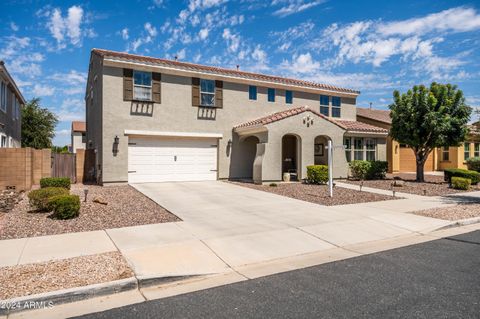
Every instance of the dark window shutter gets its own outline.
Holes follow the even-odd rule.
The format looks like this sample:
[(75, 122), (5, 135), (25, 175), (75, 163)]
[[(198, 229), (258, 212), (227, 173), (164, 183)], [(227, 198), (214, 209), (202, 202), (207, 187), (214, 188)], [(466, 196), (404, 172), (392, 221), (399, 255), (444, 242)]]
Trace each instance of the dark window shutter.
[(199, 106), (200, 104), (200, 79), (198, 78), (192, 78), (192, 106)]
[(152, 90), (153, 102), (156, 103), (161, 103), (161, 74), (159, 73), (152, 73)]
[(124, 101), (132, 101), (133, 99), (133, 70), (131, 69), (123, 69), (123, 95)]
[(223, 106), (223, 81), (217, 81), (219, 80), (215, 81), (215, 106), (219, 108), (222, 108)]

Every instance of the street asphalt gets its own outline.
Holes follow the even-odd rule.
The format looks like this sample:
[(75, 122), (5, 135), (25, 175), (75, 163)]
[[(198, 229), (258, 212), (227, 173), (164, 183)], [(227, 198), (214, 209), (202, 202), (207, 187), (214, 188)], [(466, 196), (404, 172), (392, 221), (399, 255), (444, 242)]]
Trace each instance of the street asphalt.
[(480, 230), (469, 233), (425, 243), (303, 269), (168, 298), (151, 301), (84, 316), (78, 318), (480, 318)]

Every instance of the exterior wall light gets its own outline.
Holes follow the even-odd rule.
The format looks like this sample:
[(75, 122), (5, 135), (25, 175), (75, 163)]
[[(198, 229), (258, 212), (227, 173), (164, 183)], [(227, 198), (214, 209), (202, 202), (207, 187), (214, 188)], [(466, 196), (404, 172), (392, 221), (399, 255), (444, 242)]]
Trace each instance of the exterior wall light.
[(117, 134), (114, 139), (113, 147), (112, 148), (112, 152), (115, 157), (118, 153), (119, 138)]

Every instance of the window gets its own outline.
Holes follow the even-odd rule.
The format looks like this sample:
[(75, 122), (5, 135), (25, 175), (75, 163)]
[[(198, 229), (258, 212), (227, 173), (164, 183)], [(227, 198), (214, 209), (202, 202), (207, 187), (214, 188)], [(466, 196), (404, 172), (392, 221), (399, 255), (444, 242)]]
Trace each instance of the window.
[(135, 100), (139, 100), (150, 101), (152, 98), (152, 76), (151, 72), (148, 72), (134, 71), (134, 98)]
[(2, 148), (6, 148), (7, 146), (7, 137), (5, 135), (1, 135), (0, 138), (0, 147)]
[(19, 119), (20, 115), (20, 103), (18, 99), (16, 97), (15, 102), (15, 116), (17, 120)]
[(363, 146), (363, 138), (354, 138), (354, 160), (363, 160), (363, 151), (364, 153)]
[(268, 88), (268, 102), (275, 102), (275, 89), (271, 88)]
[(293, 92), (288, 90), (286, 90), (285, 95), (286, 100), (286, 104), (292, 104), (293, 102)]
[(249, 86), (249, 99), (252, 100), (257, 100), (257, 87), (255, 86)]
[(215, 106), (215, 82), (216, 81), (212, 80), (201, 79), (200, 81), (201, 105), (202, 106)]
[(341, 117), (341, 98), (339, 97), (334, 97), (336, 96), (332, 97), (332, 117)]
[(351, 138), (347, 137), (349, 138), (344, 138), (345, 155), (346, 157), (347, 162), (350, 162), (351, 160), (351, 150), (352, 152)]
[(4, 112), (6, 113), (7, 105), (7, 87), (5, 82), (1, 82), (0, 93), (0, 109)]
[(470, 143), (466, 142), (468, 143), (464, 143), (464, 159), (465, 161), (469, 159), (470, 157)]
[(446, 147), (442, 147), (442, 161), (449, 161), (449, 148), (447, 145)]
[(329, 96), (321, 95), (320, 96), (320, 113), (328, 117), (329, 115)]
[(365, 140), (366, 152), (366, 160), (369, 161), (375, 161), (376, 159), (376, 140), (374, 139), (369, 138)]
[(82, 133), (82, 143), (86, 143), (86, 133)]
[(480, 143), (474, 143), (474, 157), (480, 157)]

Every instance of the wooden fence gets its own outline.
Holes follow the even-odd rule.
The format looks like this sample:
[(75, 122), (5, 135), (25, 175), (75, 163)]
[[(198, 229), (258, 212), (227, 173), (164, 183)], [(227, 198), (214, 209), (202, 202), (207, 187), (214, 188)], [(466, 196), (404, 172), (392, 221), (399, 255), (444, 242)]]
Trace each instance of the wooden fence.
[(76, 183), (76, 158), (75, 154), (65, 154), (53, 153), (52, 158), (51, 177), (69, 177), (72, 183)]

